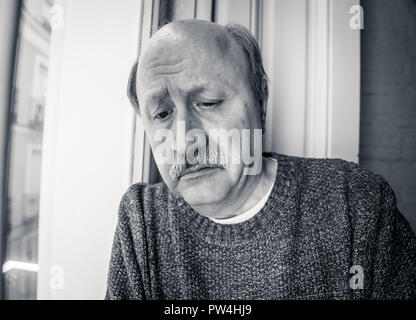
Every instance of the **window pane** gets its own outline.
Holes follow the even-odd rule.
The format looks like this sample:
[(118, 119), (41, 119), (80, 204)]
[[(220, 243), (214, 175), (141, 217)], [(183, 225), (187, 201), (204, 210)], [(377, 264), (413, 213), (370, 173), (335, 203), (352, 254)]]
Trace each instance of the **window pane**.
[(8, 197), (6, 235), (6, 256), (3, 271), (5, 282), (5, 299), (36, 299), (37, 265), (39, 195), (42, 152), (42, 134), (47, 85), (49, 51), (51, 31), (48, 16), (53, 3), (47, 0), (28, 0), (23, 2), (19, 31), (17, 56), (11, 122), (9, 127), (10, 147), (8, 163)]

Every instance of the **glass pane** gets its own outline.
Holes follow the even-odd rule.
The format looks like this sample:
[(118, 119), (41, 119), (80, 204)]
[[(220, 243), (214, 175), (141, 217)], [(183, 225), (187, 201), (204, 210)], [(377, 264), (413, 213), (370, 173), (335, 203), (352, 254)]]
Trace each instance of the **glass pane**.
[(23, 4), (19, 29), (18, 46), (14, 88), (14, 97), (10, 127), (10, 150), (8, 162), (8, 198), (6, 237), (6, 255), (2, 270), (5, 281), (5, 299), (36, 299), (38, 233), (38, 221), (41, 165), (42, 155), (42, 134), (46, 96), (51, 29), (49, 23), (49, 13), (53, 4), (51, 0), (25, 0)]

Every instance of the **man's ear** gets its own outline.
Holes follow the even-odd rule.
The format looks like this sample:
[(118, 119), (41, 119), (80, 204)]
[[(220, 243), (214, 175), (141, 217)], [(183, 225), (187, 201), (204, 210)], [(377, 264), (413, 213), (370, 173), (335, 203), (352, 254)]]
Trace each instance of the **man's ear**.
[(268, 80), (265, 76), (262, 80), (261, 89), (262, 94), (261, 95), (259, 103), (260, 103), (261, 113), (261, 119), (263, 135), (265, 132), (265, 125), (267, 106), (269, 92), (268, 87)]
[(137, 94), (137, 87), (136, 83), (138, 64), (138, 60), (136, 60), (131, 69), (128, 81), (127, 90), (127, 95), (131, 103), (137, 112), (140, 114), (140, 110), (139, 105)]

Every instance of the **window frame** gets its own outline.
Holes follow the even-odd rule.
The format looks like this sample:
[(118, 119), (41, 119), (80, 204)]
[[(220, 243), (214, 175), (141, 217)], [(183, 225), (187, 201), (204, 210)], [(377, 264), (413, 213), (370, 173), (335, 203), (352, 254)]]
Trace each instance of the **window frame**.
[(5, 18), (0, 20), (1, 24), (0, 32), (5, 34), (1, 37), (8, 40), (1, 47), (2, 51), (0, 56), (5, 58), (0, 60), (1, 70), (8, 70), (4, 73), (0, 73), (2, 78), (0, 82), (2, 86), (1, 91), (5, 93), (4, 100), (0, 100), (0, 119), (1, 125), (0, 127), (5, 129), (0, 131), (0, 146), (1, 150), (0, 163), (0, 188), (1, 192), (0, 199), (0, 265), (0, 300), (5, 300), (5, 284), (3, 271), (6, 255), (7, 225), (8, 195), (9, 173), (10, 145), (9, 141), (11, 134), (11, 129), (12, 109), (14, 97), (14, 88), (16, 73), (16, 64), (19, 47), (19, 26), (22, 9), (22, 0), (9, 0), (2, 3), (3, 6), (1, 11)]

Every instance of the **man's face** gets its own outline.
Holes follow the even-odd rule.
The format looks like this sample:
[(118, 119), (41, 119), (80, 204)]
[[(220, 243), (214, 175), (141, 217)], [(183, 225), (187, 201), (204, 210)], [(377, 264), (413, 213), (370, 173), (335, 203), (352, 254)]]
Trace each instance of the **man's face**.
[[(175, 139), (174, 156), (183, 155), (193, 142), (188, 141), (182, 148), (176, 142), (182, 136), (178, 129), (178, 122), (184, 126), (186, 132), (192, 129), (199, 129), (205, 136), (208, 143), (210, 129), (261, 129), (261, 124), (258, 105), (255, 100), (248, 82), (248, 72), (245, 58), (239, 46), (230, 40), (222, 29), (206, 30), (197, 25), (190, 32), (180, 32), (170, 29), (160, 30), (150, 43), (139, 62), (137, 84), (141, 118), (154, 152), (165, 141), (158, 138), (162, 129), (171, 130)], [(223, 201), (244, 178), (243, 172), (244, 162), (227, 165), (216, 165), (205, 168), (198, 167), (194, 170), (183, 171), (185, 166), (169, 163), (162, 163), (155, 152), (156, 161), (163, 179), (170, 189), (191, 205), (203, 205)], [(222, 153), (224, 148), (220, 141), (217, 145), (209, 145), (210, 151)]]

